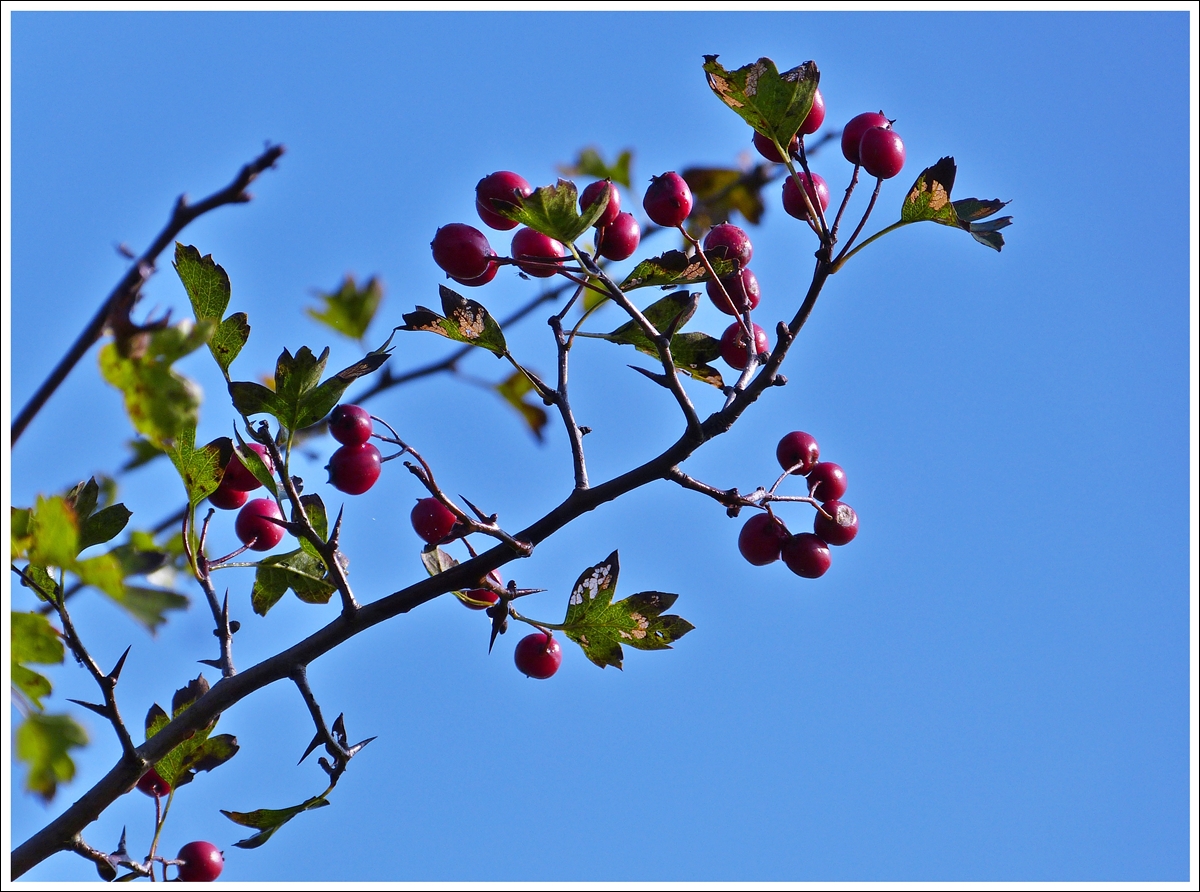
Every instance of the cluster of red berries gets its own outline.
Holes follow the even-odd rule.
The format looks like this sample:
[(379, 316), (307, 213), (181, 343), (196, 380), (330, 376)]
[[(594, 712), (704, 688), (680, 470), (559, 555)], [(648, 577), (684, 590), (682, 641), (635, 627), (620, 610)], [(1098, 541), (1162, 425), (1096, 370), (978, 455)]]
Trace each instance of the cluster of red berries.
[[(176, 857), (178, 872), (178, 880), (188, 882), (208, 882), (215, 881), (223, 870), (223, 854), (214, 844), (204, 841), (194, 841), (183, 846)], [(154, 768), (150, 768), (137, 782), (136, 789), (157, 799), (169, 795), (172, 787)]]
[(776, 455), (781, 467), (790, 474), (806, 476), (809, 497), (819, 500), (821, 505), (814, 521), (814, 531), (792, 535), (782, 521), (769, 510), (755, 515), (744, 524), (738, 539), (738, 549), (748, 562), (761, 567), (782, 558), (791, 571), (806, 578), (819, 578), (829, 569), (831, 562), (829, 547), (848, 544), (858, 533), (858, 518), (853, 508), (840, 501), (846, 490), (846, 475), (841, 467), (831, 462), (819, 462), (819, 445), (809, 433), (795, 431), (784, 436), (777, 446)]
[(334, 408), (329, 417), (329, 432), (342, 446), (333, 453), (326, 467), (329, 473), (329, 482), (340, 491), (353, 495), (365, 493), (373, 486), (380, 476), (382, 459), (380, 452), (369, 440), (373, 433), (372, 419), (368, 411), (356, 405), (344, 404)]
[[(562, 652), (559, 643), (548, 633), (536, 632), (521, 639), (514, 652), (514, 660), (518, 669), (527, 676), (540, 679), (549, 678), (557, 672), (562, 660)], [(428, 497), (418, 500), (411, 513), (410, 519), (415, 532), (432, 547), (450, 535), (458, 521), (456, 515), (436, 498)], [(463, 592), (465, 598), (460, 601), (471, 610), (485, 610), (500, 601), (499, 595), (492, 589), (480, 587)], [(497, 587), (502, 587), (503, 581), (498, 571), (491, 571), (489, 581)]]
[[(452, 223), (438, 229), (431, 244), (434, 260), (450, 277), (461, 284), (472, 287), (484, 285), (494, 279), (500, 264), (484, 233), (466, 223)], [(579, 197), (580, 209), (585, 212), (607, 192), (609, 201), (595, 225), (598, 252), (605, 258), (616, 261), (627, 259), (635, 252), (640, 242), (641, 232), (639, 224), (632, 214), (620, 211), (621, 199), (617, 186), (607, 179), (590, 184)], [(520, 175), (511, 171), (497, 171), (481, 179), (476, 187), (476, 209), (482, 221), (491, 228), (502, 231), (512, 230), (520, 224), (495, 212), (492, 200), (518, 205), (533, 192), (532, 186)], [(540, 278), (547, 278), (556, 274), (568, 254), (563, 245), (555, 239), (527, 227), (521, 227), (511, 238), (511, 259), (523, 273)]]
[[(856, 116), (842, 129), (841, 146), (844, 157), (854, 165), (860, 165), (871, 176), (886, 180), (896, 176), (904, 166), (905, 152), (903, 140), (891, 128), (892, 122), (881, 113), (867, 112)], [(799, 135), (815, 133), (825, 120), (826, 107), (819, 89), (815, 92), (812, 109), (788, 147), (789, 156), (796, 156), (799, 151)], [(800, 172), (799, 177), (814, 209), (819, 202), (821, 214), (828, 210), (830, 199), (829, 187), (823, 177), (815, 173), (810, 175)], [(807, 205), (794, 178), (788, 177), (783, 183), (782, 198), (785, 212), (798, 219), (809, 221)], [(753, 145), (765, 159), (778, 163), (785, 161), (771, 141), (755, 131)]]
[[(271, 498), (260, 498), (247, 501), (248, 494), (263, 485), (245, 466), (235, 452), (227, 464), (218, 488), (207, 498), (214, 507), (225, 510), (241, 509), (235, 521), (235, 532), (242, 543), (254, 551), (267, 551), (279, 544), (284, 534), (284, 529), (271, 520), (283, 520), (278, 504)], [(274, 473), (274, 464), (266, 447), (252, 442), (245, 447), (259, 456), (270, 473)]]

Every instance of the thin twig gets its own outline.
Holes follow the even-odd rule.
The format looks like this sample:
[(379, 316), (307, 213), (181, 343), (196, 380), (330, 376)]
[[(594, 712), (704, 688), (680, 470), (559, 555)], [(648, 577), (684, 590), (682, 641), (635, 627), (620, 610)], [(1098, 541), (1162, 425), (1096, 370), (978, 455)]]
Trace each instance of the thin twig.
[(245, 190), (257, 176), (274, 165), (285, 150), (282, 145), (269, 146), (261, 155), (243, 167), (227, 187), (190, 206), (182, 195), (177, 199), (168, 223), (147, 249), (133, 264), (43, 383), (18, 414), (11, 427), (11, 444), (15, 445), (22, 433), (78, 362), (99, 339), (106, 325), (121, 315), (127, 323), (129, 313), (137, 299), (141, 288), (154, 272), (157, 257), (189, 223), (205, 213), (223, 205), (248, 202), (252, 198)]

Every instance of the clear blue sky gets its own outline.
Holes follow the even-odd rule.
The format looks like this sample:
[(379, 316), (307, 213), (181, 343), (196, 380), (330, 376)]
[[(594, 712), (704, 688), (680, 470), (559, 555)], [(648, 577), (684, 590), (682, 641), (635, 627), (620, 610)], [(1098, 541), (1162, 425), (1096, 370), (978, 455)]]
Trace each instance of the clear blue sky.
[[(1186, 880), (1189, 871), (1188, 21), (1187, 14), (734, 14), (13, 14), (11, 400), (21, 406), (126, 267), (112, 246), (148, 244), (178, 193), (208, 194), (272, 139), (289, 147), (280, 165), (254, 185), (255, 202), (208, 215), (182, 236), (224, 265), (254, 332), (233, 371), (244, 379), (269, 371), (281, 347), (331, 346), (333, 369), (357, 359), (355, 347), (305, 318), (312, 288), (332, 288), (348, 270), (387, 283), (374, 342), (417, 303), (433, 303), (440, 278), (427, 245), (439, 224), (474, 220), (473, 184), (497, 168), (548, 184), (581, 147), (634, 148), (636, 180), (691, 165), (735, 165), (751, 131), (709, 93), (700, 66), (706, 52), (734, 68), (766, 54), (785, 67), (815, 59), (831, 126), (882, 107), (907, 142), (908, 167), (884, 189), (875, 221), (891, 222), (915, 173), (948, 153), (960, 164), (955, 196), (1012, 199), (1001, 256), (942, 226), (912, 226), (868, 248), (831, 281), (784, 369), (791, 381), (685, 466), (696, 477), (745, 491), (774, 480), (776, 439), (804, 428), (847, 473), (862, 532), (818, 582), (739, 559), (736, 521), (706, 498), (660, 483), (582, 518), (504, 576), (544, 589), (527, 612), (555, 620), (579, 571), (620, 548), (623, 594), (652, 588), (681, 593), (675, 609), (698, 627), (670, 653), (628, 653), (624, 672), (593, 667), (572, 644), (556, 677), (532, 682), (514, 671), (512, 632), (486, 655), (486, 619), (445, 598), (358, 638), (309, 669), (327, 714), (344, 712), (352, 737), (378, 736), (334, 791), (332, 807), (299, 818), (256, 852), (231, 848), (243, 834), (217, 811), (289, 806), (323, 789), (323, 773), (297, 761), (313, 730), (295, 689), (277, 684), (226, 712), (220, 727), (240, 738), (240, 755), (177, 796), (163, 848), (209, 838), (227, 851), (226, 880)], [(371, 405), (432, 461), (443, 483), (520, 529), (568, 492), (571, 462), (560, 427), (539, 447), (495, 397), (446, 376), (394, 391)], [(121, 464), (130, 430), (116, 393), (98, 380), (94, 350), (17, 445), (11, 460), (14, 505)], [(577, 350), (572, 382), (597, 481), (641, 462), (678, 433), (670, 397), (628, 369), (625, 349), (594, 341)], [(105, 666), (134, 644), (118, 694), (134, 722), (212, 657), (211, 624), (200, 602), (152, 639), (98, 595), (80, 596), (76, 619)], [(360, 598), (383, 596), (423, 576), (407, 510), (420, 491), (403, 469), (390, 466), (370, 494), (348, 500), (345, 542)], [(809, 276), (814, 240), (781, 211), (773, 188), (763, 227), (752, 229), (764, 324), (793, 315)], [(287, 599), (264, 620), (249, 613), (249, 571), (230, 571), (239, 666), (248, 666), (331, 619), (335, 611)], [(99, 718), (82, 713), (95, 743), (78, 757), (79, 777), (50, 808), (14, 792), (12, 838), (20, 842), (105, 773), (120, 751)], [(162, 462), (121, 479), (136, 524), (150, 525), (176, 508), (183, 489)], [(135, 792), (85, 832), (93, 846), (112, 849), (125, 825), (135, 853), (148, 845), (153, 805)], [(228, 433), (232, 417), (210, 359), (201, 353), (182, 364), (206, 389), (200, 440)], [(540, 318), (509, 333), (516, 352), (536, 368), (552, 368), (550, 335)], [(142, 304), (186, 313), (186, 297), (165, 258)], [(507, 274), (475, 295), (501, 316), (537, 287)], [(409, 333), (390, 362), (397, 372), (445, 354), (446, 341)], [(56, 673), (53, 706), (94, 696), (89, 677), (69, 665)], [(28, 879), (94, 879), (91, 864), (59, 854)], [(832, 149), (813, 160), (837, 195), (851, 169)], [(502, 364), (482, 354), (465, 371), (498, 381)], [(718, 334), (726, 319), (705, 306), (693, 324)], [(702, 412), (717, 407), (716, 395), (694, 386)], [(328, 446), (305, 475), (319, 481)]]

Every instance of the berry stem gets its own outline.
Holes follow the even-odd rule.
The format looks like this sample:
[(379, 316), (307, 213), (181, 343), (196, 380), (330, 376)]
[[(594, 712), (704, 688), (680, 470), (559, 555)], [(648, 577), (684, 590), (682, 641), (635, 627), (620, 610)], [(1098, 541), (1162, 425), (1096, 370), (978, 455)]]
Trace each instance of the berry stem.
[[(712, 281), (716, 282), (721, 294), (732, 308), (736, 308), (737, 304), (732, 300), (724, 284), (716, 274), (699, 241), (687, 232), (682, 223), (677, 227), (685, 240), (691, 244), (709, 276)], [(754, 336), (749, 320), (749, 310), (737, 317), (743, 328), (743, 334), (747, 339), (747, 343), (754, 344)]]
[[(874, 234), (852, 249), (848, 250), (844, 249), (831, 266), (830, 274), (838, 272), (850, 258), (868, 245), (887, 234), (906, 225), (910, 222), (901, 220), (894, 223)], [(850, 242), (845, 248), (849, 248)]]
[[(844, 197), (838, 209), (830, 235), (830, 240), (831, 244), (836, 244), (838, 232), (843, 215), (848, 206), (849, 201), (858, 183), (861, 165), (857, 164), (854, 167), (851, 180), (845, 191)], [(876, 195), (878, 191), (879, 185), (877, 182)], [(853, 235), (850, 242), (853, 243)], [(857, 235), (858, 229), (854, 235)]]
[(581, 430), (575, 419), (568, 395), (568, 362), (571, 345), (571, 339), (564, 334), (561, 315), (556, 314), (548, 320), (553, 332), (557, 349), (558, 371), (557, 398), (555, 402), (565, 427), (571, 449), (575, 490), (585, 490), (589, 487)]

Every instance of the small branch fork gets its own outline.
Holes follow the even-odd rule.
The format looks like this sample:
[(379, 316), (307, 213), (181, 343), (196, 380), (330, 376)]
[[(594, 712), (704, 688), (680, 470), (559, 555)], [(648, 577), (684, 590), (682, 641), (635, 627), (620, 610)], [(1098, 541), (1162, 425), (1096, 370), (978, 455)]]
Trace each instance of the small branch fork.
[(20, 436), (78, 362), (99, 339), (106, 325), (122, 330), (130, 328), (129, 315), (140, 294), (140, 290), (153, 274), (157, 257), (189, 223), (206, 213), (224, 205), (250, 202), (252, 196), (245, 190), (262, 172), (272, 167), (285, 151), (283, 145), (267, 146), (263, 153), (242, 168), (229, 185), (195, 204), (188, 204), (185, 196), (179, 196), (164, 228), (116, 286), (50, 374), (18, 414), (11, 427), (11, 445), (15, 446)]
[(13, 565), (12, 570), (18, 574), (26, 584), (37, 592), (53, 606), (62, 626), (62, 638), (78, 662), (91, 674), (101, 691), (104, 701), (102, 705), (68, 698), (72, 702), (84, 707), (107, 719), (112, 726), (121, 745), (124, 760), (137, 761), (136, 747), (120, 714), (115, 695), (115, 687), (132, 646), (127, 647), (111, 671), (104, 673), (83, 643), (72, 621), (61, 594), (61, 580), (55, 591), (47, 592), (23, 570)]
[(223, 601), (219, 602), (211, 578), (211, 571), (220, 567), (249, 547), (244, 546), (231, 554), (211, 562), (206, 555), (206, 540), (208, 528), (215, 511), (210, 508), (202, 524), (197, 552), (193, 554), (188, 527), (190, 512), (184, 512), (182, 537), (185, 549), (196, 578), (205, 594), (215, 625), (214, 634), (220, 642), (220, 657), (216, 660), (200, 660), (205, 664), (221, 670), (223, 677), (230, 677), (237, 673), (232, 658), (232, 637), (239, 625), (229, 619), (229, 597), (227, 589)]
[(376, 737), (371, 737), (351, 746), (348, 742), (344, 724), (344, 716), (340, 714), (334, 723), (332, 731), (327, 727), (320, 708), (308, 682), (305, 665), (298, 665), (289, 676), (298, 689), (309, 711), (316, 728), (316, 734), (299, 761), (303, 762), (318, 747), (323, 744), (332, 761), (320, 756), (318, 762), (330, 777), (330, 786), (326, 793), (334, 787), (348, 766), (349, 761)]

